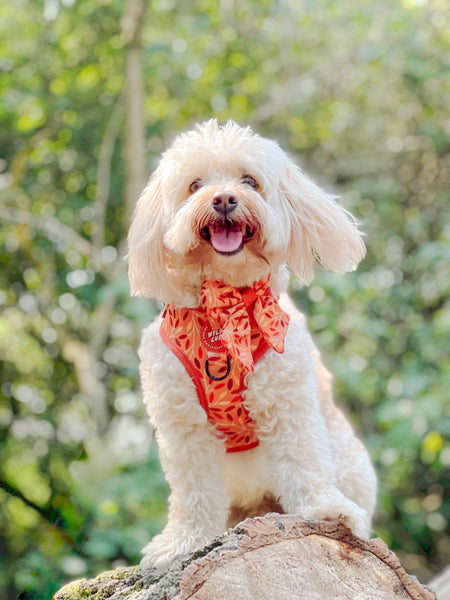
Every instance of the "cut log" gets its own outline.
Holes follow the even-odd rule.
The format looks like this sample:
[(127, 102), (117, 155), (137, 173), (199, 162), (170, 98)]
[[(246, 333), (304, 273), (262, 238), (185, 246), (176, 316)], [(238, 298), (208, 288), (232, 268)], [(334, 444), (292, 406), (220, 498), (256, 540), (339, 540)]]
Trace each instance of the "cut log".
[(265, 516), (246, 520), (201, 550), (188, 556), (175, 558), (164, 571), (155, 571), (144, 578), (138, 567), (124, 568), (105, 573), (93, 580), (81, 580), (64, 587), (54, 595), (54, 600), (93, 600), (98, 598), (114, 600), (235, 600), (395, 600), (436, 600), (435, 594), (405, 572), (397, 558), (379, 538), (366, 541), (354, 536), (347, 527), (344, 519), (329, 521), (304, 521), (292, 515), (269, 514)]
[(437, 600), (450, 600), (450, 564), (440, 573), (434, 577), (430, 583), (430, 587), (433, 589), (437, 596)]

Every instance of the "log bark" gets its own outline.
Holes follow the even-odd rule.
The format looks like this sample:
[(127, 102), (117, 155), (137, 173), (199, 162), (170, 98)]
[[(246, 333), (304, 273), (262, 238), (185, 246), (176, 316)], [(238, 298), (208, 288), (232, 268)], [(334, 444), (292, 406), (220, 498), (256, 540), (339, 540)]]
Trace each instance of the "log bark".
[(265, 516), (246, 520), (199, 551), (188, 556), (175, 558), (164, 571), (155, 571), (144, 578), (138, 567), (124, 568), (102, 574), (97, 579), (76, 581), (55, 593), (54, 600), (93, 600), (99, 598), (113, 600), (234, 600), (368, 600), (436, 600), (435, 594), (405, 572), (397, 558), (379, 538), (366, 541), (354, 536), (347, 527), (343, 518), (337, 521), (304, 521), (292, 515), (269, 514)]

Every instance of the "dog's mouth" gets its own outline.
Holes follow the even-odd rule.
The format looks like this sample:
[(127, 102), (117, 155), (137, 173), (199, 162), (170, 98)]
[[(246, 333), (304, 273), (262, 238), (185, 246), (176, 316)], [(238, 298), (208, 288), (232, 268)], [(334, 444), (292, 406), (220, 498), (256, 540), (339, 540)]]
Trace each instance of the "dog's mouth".
[(246, 243), (254, 237), (256, 230), (248, 224), (244, 224), (223, 219), (213, 222), (201, 229), (200, 234), (201, 238), (210, 243), (215, 251), (220, 254), (229, 256), (237, 253), (241, 251)]

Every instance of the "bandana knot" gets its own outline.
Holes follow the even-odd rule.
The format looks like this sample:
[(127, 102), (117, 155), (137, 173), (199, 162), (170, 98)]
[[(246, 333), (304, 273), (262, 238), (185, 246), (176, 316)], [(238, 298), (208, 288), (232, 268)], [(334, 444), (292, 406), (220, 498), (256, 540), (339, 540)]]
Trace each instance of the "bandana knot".
[(254, 361), (251, 349), (252, 317), (269, 346), (279, 353), (284, 353), (284, 342), (289, 322), (289, 317), (280, 307), (276, 298), (271, 291), (268, 280), (255, 283), (253, 287), (236, 288), (219, 281), (211, 281), (204, 282), (201, 293), (201, 306), (206, 312), (212, 326), (221, 330), (220, 339), (230, 355), (238, 360), (249, 373), (254, 371)]

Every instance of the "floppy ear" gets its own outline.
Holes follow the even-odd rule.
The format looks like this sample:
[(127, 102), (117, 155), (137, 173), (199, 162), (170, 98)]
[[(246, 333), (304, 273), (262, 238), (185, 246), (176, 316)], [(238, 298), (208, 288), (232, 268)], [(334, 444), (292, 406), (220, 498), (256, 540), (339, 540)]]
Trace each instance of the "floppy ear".
[(153, 174), (138, 201), (128, 236), (128, 243), (129, 251), (128, 255), (129, 265), (128, 272), (132, 294), (158, 299), (162, 297), (167, 277), (167, 273), (164, 261), (163, 230), (163, 204), (160, 172), (158, 168)]
[(307, 284), (313, 277), (314, 259), (326, 269), (335, 272), (345, 272), (354, 270), (366, 252), (355, 218), (346, 210), (336, 203), (335, 197), (325, 192), (305, 175), (299, 168), (289, 161), (280, 185), (290, 215), (291, 233), (287, 261), (296, 275)]

